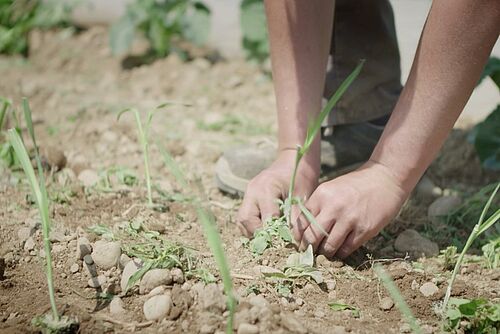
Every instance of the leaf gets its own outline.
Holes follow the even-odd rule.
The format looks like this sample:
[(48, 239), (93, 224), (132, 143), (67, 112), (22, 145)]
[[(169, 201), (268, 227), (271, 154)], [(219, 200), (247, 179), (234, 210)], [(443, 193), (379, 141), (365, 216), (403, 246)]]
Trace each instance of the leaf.
[(271, 239), (270, 235), (266, 232), (262, 230), (258, 231), (256, 231), (255, 237), (251, 240), (250, 241), (249, 245), (252, 252), (252, 253), (260, 255), (267, 249), (271, 240)]
[(283, 241), (287, 242), (291, 242), (293, 238), (290, 229), (286, 226), (282, 225), (277, 227), (277, 232), (279, 236)]
[(339, 311), (350, 310), (352, 311), (352, 315), (357, 318), (358, 317), (360, 316), (360, 313), (359, 309), (353, 306), (347, 304), (341, 303), (331, 302), (327, 305), (334, 311)]
[(120, 55), (126, 53), (130, 48), (132, 44), (134, 37), (136, 26), (132, 20), (129, 15), (125, 15), (113, 24), (110, 29), (110, 45), (113, 55)]
[(476, 125), (474, 129), (475, 136), (474, 141), (474, 145), (480, 159), (483, 167), (495, 171), (500, 171), (500, 105), (498, 105), (496, 109), (490, 113), (490, 115), (482, 122)]
[(197, 45), (203, 45), (207, 40), (209, 35), (210, 29), (210, 9), (201, 2), (195, 2), (190, 15), (185, 15), (186, 25), (184, 32), (184, 37)]
[(267, 41), (267, 28), (266, 19), (263, 1), (259, 0), (243, 0), (241, 4), (241, 26), (243, 37), (251, 41)]

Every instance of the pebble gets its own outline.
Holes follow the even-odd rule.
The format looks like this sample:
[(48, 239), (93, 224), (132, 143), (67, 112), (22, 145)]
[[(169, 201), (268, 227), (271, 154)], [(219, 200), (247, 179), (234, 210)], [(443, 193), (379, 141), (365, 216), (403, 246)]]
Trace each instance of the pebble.
[(119, 260), (119, 267), (122, 271), (124, 269), (127, 264), (127, 263), (131, 261), (131, 258), (127, 255), (123, 253), (122, 253)]
[(94, 170), (86, 169), (80, 172), (78, 176), (78, 180), (86, 187), (91, 187), (98, 183), (99, 179), (99, 176)]
[(439, 289), (436, 284), (435, 284), (431, 282), (425, 282), (419, 289), (419, 290), (425, 297), (429, 297), (439, 292)]
[(424, 175), (420, 180), (416, 186), (415, 189), (415, 193), (417, 197), (421, 200), (428, 202), (433, 200), (435, 198), (442, 195), (442, 189), (435, 185), (432, 181), (428, 176)]
[(124, 304), (120, 297), (115, 296), (112, 300), (109, 305), (109, 308), (110, 314), (115, 315), (122, 315), (126, 312), (123, 306)]
[(27, 227), (22, 227), (18, 229), (17, 233), (18, 237), (21, 242), (24, 242), (30, 237), (34, 234), (34, 229)]
[(431, 222), (435, 223), (439, 223), (443, 216), (445, 216), (449, 214), (460, 206), (462, 202), (460, 198), (456, 196), (446, 196), (437, 198), (429, 207), (428, 210), (428, 217)]
[(170, 311), (172, 305), (172, 301), (170, 295), (166, 294), (161, 295), (157, 295), (152, 297), (145, 302), (143, 308), (144, 315), (147, 320), (160, 320), (166, 317)]
[(173, 282), (180, 284), (184, 283), (184, 275), (183, 271), (179, 268), (174, 268), (170, 271)]
[(296, 298), (295, 302), (298, 306), (302, 306), (304, 304), (304, 300), (301, 298)]
[(157, 286), (157, 287), (151, 290), (148, 294), (149, 298), (150, 297), (157, 295), (163, 294), (166, 290), (165, 286)]
[(88, 254), (83, 257), (84, 262), (88, 265), (90, 265), (94, 264), (94, 261), (91, 255), (89, 254)]
[(97, 266), (102, 269), (106, 270), (110, 269), (118, 264), (120, 258), (121, 252), (121, 247), (119, 242), (113, 242), (102, 240), (98, 240), (100, 241), (95, 242), (93, 246), (92, 257)]
[(328, 280), (324, 283), (326, 283), (327, 289), (328, 291), (332, 291), (335, 290), (336, 285), (336, 281), (334, 280)]
[(262, 309), (263, 308), (269, 308), (269, 302), (261, 295), (258, 295), (250, 297), (249, 302), (252, 306), (255, 306)]
[(200, 282), (194, 285), (191, 291), (196, 292), (200, 306), (206, 311), (210, 311), (214, 313), (220, 313), (225, 310), (227, 305), (226, 300), (222, 292), (217, 284), (211, 283), (206, 285)]
[(103, 275), (98, 275), (100, 276), (90, 278), (88, 281), (88, 286), (92, 288), (98, 288), (105, 284), (107, 282), (107, 278)]
[(146, 294), (155, 288), (162, 285), (168, 285), (172, 284), (172, 275), (169, 269), (152, 269), (147, 272), (142, 278), (140, 282), (139, 291), (140, 294)]
[(416, 231), (412, 229), (408, 229), (398, 235), (396, 239), (394, 244), (394, 248), (399, 252), (403, 253), (407, 253), (411, 256), (417, 258), (422, 256), (431, 257), (437, 255), (439, 252), (439, 248), (437, 244), (426, 238), (422, 236)]
[(393, 300), (389, 297), (383, 297), (379, 302), (379, 306), (381, 310), (390, 310), (394, 305), (394, 304)]
[(91, 254), (92, 250), (92, 248), (89, 240), (85, 237), (81, 237), (77, 239), (76, 250), (76, 257), (78, 260), (82, 260), (85, 256)]
[(63, 169), (66, 165), (67, 161), (66, 157), (64, 154), (64, 152), (57, 148), (52, 146), (49, 146), (42, 148), (41, 153), (43, 162), (47, 163), (50, 167), (54, 169), (59, 170)]
[(80, 268), (78, 264), (76, 263), (75, 263), (71, 265), (70, 270), (71, 273), (76, 273), (78, 272)]
[(237, 334), (258, 334), (259, 332), (259, 328), (258, 326), (246, 323), (243, 323), (239, 325), (237, 332)]
[(128, 282), (131, 276), (139, 270), (143, 266), (140, 260), (138, 259), (134, 259), (130, 261), (129, 261), (123, 270), (121, 278), (120, 286), (123, 292), (124, 291), (125, 291), (127, 287)]
[(49, 238), (50, 242), (54, 243), (65, 242), (67, 241), (67, 239), (64, 233), (60, 231), (51, 231), (50, 234)]
[(33, 238), (34, 237), (29, 237), (26, 241), (24, 245), (24, 250), (29, 251), (27, 252), (34, 250), (35, 246), (35, 242)]
[(417, 281), (415, 280), (414, 279), (411, 283), (411, 288), (412, 290), (416, 290), (420, 287)]
[(281, 323), (281, 325), (291, 333), (303, 334), (307, 334), (307, 330), (301, 322), (297, 320), (297, 319), (292, 313), (288, 313), (282, 312), (280, 317)]

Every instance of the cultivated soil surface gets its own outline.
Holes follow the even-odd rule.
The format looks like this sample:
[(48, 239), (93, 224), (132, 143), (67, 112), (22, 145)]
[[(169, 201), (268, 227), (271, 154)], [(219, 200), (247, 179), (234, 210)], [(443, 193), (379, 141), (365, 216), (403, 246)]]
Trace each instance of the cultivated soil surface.
[[(410, 330), (388, 297), (387, 292), (371, 268), (374, 262), (380, 262), (391, 275), (426, 332), (441, 332), (440, 319), (433, 310), (443, 297), (450, 274), (436, 252), (452, 244), (464, 242), (477, 217), (450, 231), (440, 218), (428, 215), (428, 206), (444, 195), (446, 204), (436, 204), (438, 212), (446, 214), (458, 206), (467, 196), (499, 177), (481, 170), (478, 160), (464, 133), (455, 131), (429, 172), (428, 177), (404, 208), (400, 216), (366, 247), (371, 257), (361, 256), (346, 264), (319, 257), (315, 263), (325, 282), (318, 284), (304, 279), (298, 280), (288, 298), (279, 294), (276, 282), (263, 276), (262, 272), (284, 268), (288, 256), (295, 252), (293, 246), (271, 248), (255, 257), (242, 240), (233, 222), (241, 200), (226, 196), (217, 190), (213, 176), (215, 162), (224, 150), (235, 145), (272, 140), (275, 132), (274, 100), (271, 80), (257, 66), (241, 61), (211, 61), (201, 56), (185, 63), (174, 55), (147, 65), (125, 69), (123, 59), (110, 56), (107, 32), (99, 27), (75, 34), (66, 31), (35, 33), (31, 36), (31, 51), (28, 59), (0, 57), (0, 95), (13, 100), (18, 107), (22, 96), (28, 97), (32, 108), (39, 145), (51, 170), (48, 190), (51, 195), (52, 239), (57, 305), (64, 314), (78, 318), (81, 333), (119, 332), (220, 333), (224, 331), (228, 313), (219, 276), (194, 209), (181, 195), (184, 191), (169, 172), (156, 145), (156, 139), (172, 154), (191, 179), (199, 178), (216, 218), (231, 269), (239, 303), (234, 328), (240, 333), (395, 333)], [(3, 170), (0, 176), (0, 333), (23, 333), (36, 331), (31, 325), (31, 319), (49, 311), (39, 219), (22, 172)], [(131, 222), (136, 228), (157, 231), (165, 239), (189, 247), (197, 267), (210, 271), (218, 282), (206, 285), (197, 275), (168, 271), (159, 283), (123, 291), (123, 268), (133, 262), (125, 255), (127, 248), (140, 242), (131, 238), (117, 239), (111, 244), (87, 228), (101, 224), (115, 231)], [(154, 184), (163, 190), (163, 197), (155, 189), (154, 196), (160, 208), (147, 208), (142, 155), (132, 114), (124, 114), (118, 123), (115, 115), (124, 108), (135, 107), (143, 112), (168, 101), (179, 103), (157, 112), (152, 123), (151, 166)], [(498, 299), (500, 271), (487, 269), (481, 261), (467, 261), (452, 293), (458, 297)], [(131, 186), (123, 185), (116, 173), (111, 173), (109, 185), (103, 182), (102, 173), (115, 167), (127, 167), (137, 175), (139, 183)], [(145, 302), (153, 304), (153, 312), (160, 311), (159, 320), (148, 320), (143, 310)], [(334, 311), (327, 305), (331, 302), (344, 303), (360, 311)], [(157, 285), (162, 286), (153, 292), (158, 298), (146, 293)], [(429, 255), (416, 261), (423, 254)]]

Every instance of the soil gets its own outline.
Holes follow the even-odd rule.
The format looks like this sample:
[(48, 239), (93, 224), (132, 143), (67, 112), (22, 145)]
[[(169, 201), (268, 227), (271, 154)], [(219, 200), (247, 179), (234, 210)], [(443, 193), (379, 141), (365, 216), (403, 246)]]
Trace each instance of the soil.
[[(301, 280), (288, 299), (279, 295), (273, 283), (263, 278), (258, 271), (260, 265), (283, 269), (287, 256), (296, 251), (291, 247), (267, 250), (262, 256), (254, 257), (242, 243), (238, 230), (233, 223), (240, 200), (226, 196), (217, 190), (213, 177), (214, 163), (224, 150), (236, 144), (272, 140), (275, 132), (274, 97), (270, 78), (255, 65), (239, 60), (220, 60), (216, 62), (200, 57), (186, 63), (173, 55), (146, 65), (124, 69), (122, 59), (111, 56), (105, 28), (94, 28), (75, 34), (66, 30), (53, 32), (33, 32), (29, 59), (0, 57), (0, 93), (20, 105), (21, 97), (28, 97), (32, 108), (39, 145), (64, 152), (67, 162), (65, 170), (52, 172), (48, 192), (60, 194), (70, 188), (71, 194), (51, 206), (52, 229), (64, 236), (53, 242), (54, 266), (57, 303), (60, 310), (80, 320), (80, 333), (123, 332), (219, 333), (224, 330), (228, 313), (224, 306), (206, 306), (207, 302), (222, 297), (220, 280), (214, 291), (193, 279), (169, 287), (175, 306), (166, 319), (159, 321), (146, 321), (142, 309), (145, 298), (134, 291), (122, 297), (126, 314), (110, 314), (108, 299), (98, 298), (102, 290), (88, 287), (88, 274), (76, 258), (76, 239), (84, 234), (93, 242), (100, 238), (85, 229), (98, 223), (110, 226), (139, 217), (168, 239), (191, 247), (207, 268), (218, 277), (216, 267), (193, 209), (187, 204), (167, 201), (155, 195), (167, 208), (162, 212), (147, 208), (145, 188), (142, 184), (130, 187), (118, 186), (110, 190), (85, 189), (76, 177), (82, 170), (103, 171), (115, 166), (124, 166), (143, 176), (143, 161), (132, 115), (127, 113), (117, 122), (116, 113), (129, 106), (145, 111), (165, 102), (175, 103), (155, 114), (150, 136), (163, 143), (189, 175), (199, 177), (214, 212), (234, 278), (235, 290), (239, 300), (237, 321), (256, 325), (262, 333), (398, 333), (405, 330), (405, 323), (396, 307), (383, 311), (378, 305), (388, 294), (370, 267), (375, 262), (380, 262), (391, 275), (416, 316), (427, 332), (440, 332), (440, 320), (434, 311), (444, 294), (450, 272), (442, 269), (442, 259), (434, 257), (414, 262), (392, 248), (396, 235), (410, 227), (422, 232), (429, 223), (427, 216), (428, 199), (412, 197), (396, 220), (387, 228), (384, 236), (378, 236), (365, 247), (373, 256), (362, 260), (362, 266), (326, 261), (316, 264), (330, 287)], [(37, 212), (28, 195), (29, 190), (20, 173), (3, 171), (0, 179), (0, 333), (37, 332), (30, 323), (33, 318), (50, 310), (45, 277), (40, 230), (36, 228)], [(483, 172), (465, 133), (457, 131), (452, 135), (428, 174), (434, 183), (444, 189), (466, 190), (470, 193), (495, 180), (499, 175)], [(499, 270), (490, 270), (477, 263), (466, 263), (452, 294), (466, 298), (500, 299), (498, 287)], [(156, 145), (151, 145), (151, 155), (153, 180), (169, 193), (182, 191), (164, 165)], [(35, 248), (27, 250), (18, 230), (33, 227)], [(328, 302), (343, 302), (360, 310), (358, 318), (350, 311), (332, 311)], [(440, 292), (425, 298), (417, 288), (428, 281), (438, 286)], [(106, 276), (109, 284), (119, 280), (120, 270), (115, 268), (98, 273)], [(269, 306), (255, 306), (255, 293), (264, 297)], [(75, 274), (69, 269), (76, 263), (80, 268)], [(438, 239), (441, 249), (449, 245)], [(107, 285), (104, 292), (113, 292)]]

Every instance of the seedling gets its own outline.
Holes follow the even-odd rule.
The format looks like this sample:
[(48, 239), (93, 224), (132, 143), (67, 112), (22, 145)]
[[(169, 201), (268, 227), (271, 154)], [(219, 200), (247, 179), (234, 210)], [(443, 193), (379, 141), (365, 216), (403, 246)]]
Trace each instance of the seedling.
[(323, 123), (327, 116), (348, 88), (359, 74), (365, 61), (363, 59), (354, 70), (342, 83), (316, 118), (309, 124), (305, 140), (302, 146), (297, 146), (297, 150), (294, 168), (289, 187), (288, 196), (284, 203), (284, 212), (288, 225), (291, 226), (291, 220), (292, 206), (296, 204), (309, 222), (313, 225), (323, 234), (327, 237), (327, 233), (322, 226), (317, 223), (314, 217), (304, 205), (302, 199), (298, 197), (294, 197), (296, 175), (301, 159), (306, 155), (319, 132)]
[[(199, 220), (202, 226), (209, 246), (220, 272), (222, 278), (224, 289), (227, 299), (227, 305), (229, 312), (229, 316), (226, 329), (226, 333), (233, 333), (233, 325), (234, 315), (236, 308), (236, 300), (233, 293), (233, 286), (230, 268), (225, 255), (221, 238), (213, 215), (207, 207), (203, 204), (208, 202), (201, 200), (203, 194), (200, 184), (196, 188), (199, 194), (195, 197), (191, 203), (195, 209)], [(180, 184), (183, 189), (188, 189), (189, 184), (185, 175), (171, 155), (157, 142), (158, 147), (166, 165)]]
[(150, 173), (149, 154), (149, 142), (148, 140), (151, 123), (154, 113), (160, 109), (168, 105), (169, 104), (163, 104), (148, 112), (146, 122), (143, 126), (139, 111), (134, 108), (125, 109), (118, 113), (117, 120), (119, 120), (122, 115), (127, 112), (132, 112), (135, 118), (137, 128), (138, 136), (139, 141), (142, 147), (144, 162), (147, 191), (148, 205), (153, 208), (152, 190)]
[(28, 131), (33, 142), (38, 173), (38, 179), (34, 170), (20, 134), (14, 129), (8, 130), (8, 136), (14, 150), (28, 179), (32, 192), (34, 198), (38, 208), (42, 223), (42, 231), (46, 261), (46, 276), (48, 288), (50, 304), (52, 313), (35, 319), (33, 323), (47, 332), (52, 333), (70, 329), (74, 329), (77, 324), (75, 321), (65, 316), (61, 317), (58, 312), (55, 300), (54, 285), (52, 269), (51, 245), (49, 240), (50, 230), (49, 203), (45, 183), (45, 179), (39, 154), (32, 122), (31, 113), (27, 100), (23, 98), (23, 109)]
[(500, 208), (495, 211), (485, 222), (486, 215), (497, 192), (500, 187), (500, 183), (499, 182), (490, 196), (486, 204), (483, 209), (478, 222), (473, 229), (463, 249), (458, 258), (451, 276), (442, 307), (442, 313), (445, 314), (451, 293), (452, 287), (462, 263), (463, 260), (466, 253), (474, 241), (482, 234), (488, 229), (496, 223), (500, 218)]
[(355, 318), (359, 318), (360, 316), (360, 310), (354, 306), (339, 302), (331, 302), (327, 305), (334, 311), (343, 311), (350, 310), (353, 317)]
[(115, 166), (100, 172), (100, 180), (97, 185), (98, 189), (102, 191), (112, 191), (113, 187), (113, 183), (118, 183), (125, 186), (129, 187), (133, 186), (137, 184), (137, 176), (133, 170), (123, 167)]
[(482, 247), (483, 255), (484, 258), (489, 269), (495, 269), (499, 268), (500, 264), (500, 236), (496, 237), (496, 238), (491, 240), (486, 244)]
[(445, 329), (447, 332), (480, 333), (497, 333), (500, 321), (500, 303), (492, 303), (482, 299), (476, 299), (472, 300), (452, 298), (449, 301), (449, 306), (446, 312), (446, 318)]
[(280, 243), (288, 243), (292, 242), (293, 238), (291, 234), (290, 230), (287, 225), (286, 220), (284, 216), (278, 218), (274, 217), (270, 218), (263, 223), (263, 227), (258, 229), (254, 233), (254, 237), (248, 243), (249, 248), (254, 255), (262, 255), (265, 250), (273, 245)]

